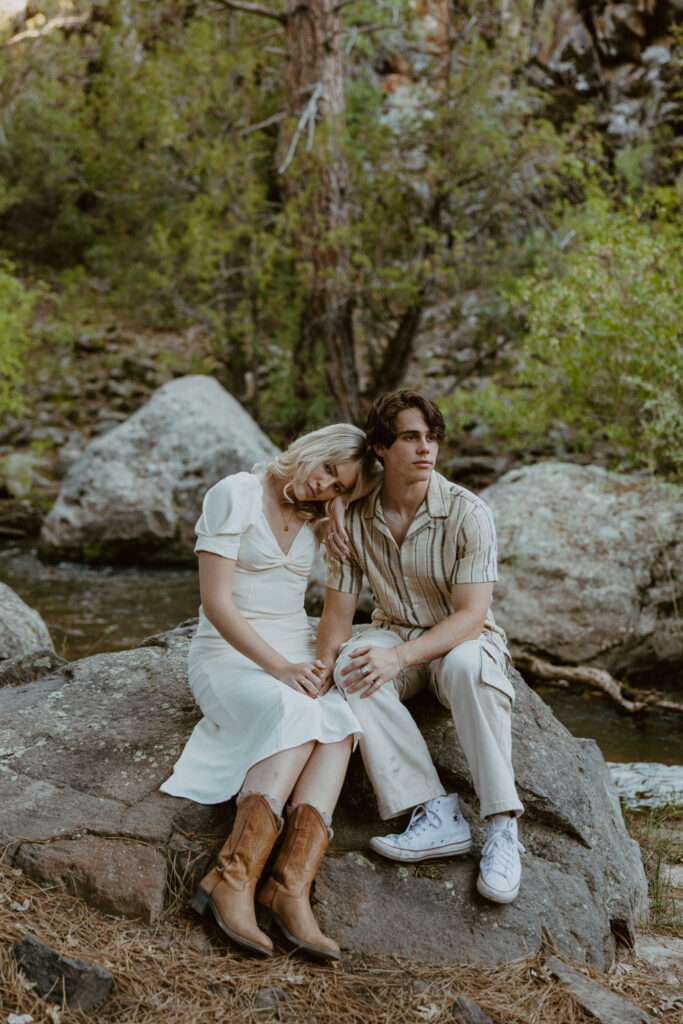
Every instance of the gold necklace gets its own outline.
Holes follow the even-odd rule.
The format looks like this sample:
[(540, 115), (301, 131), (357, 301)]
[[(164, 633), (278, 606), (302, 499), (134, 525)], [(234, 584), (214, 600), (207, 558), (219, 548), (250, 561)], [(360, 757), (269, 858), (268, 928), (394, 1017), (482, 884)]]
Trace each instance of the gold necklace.
[[(269, 501), (275, 501), (278, 509), (284, 532), (288, 532), (290, 523), (296, 511), (296, 507), (293, 503), (287, 502), (283, 502), (282, 497), (277, 491), (274, 484), (270, 484), (270, 490)], [(283, 506), (291, 508), (289, 515), (285, 520)]]
[(296, 510), (294, 505), (291, 506), (291, 510), (288, 519), (285, 521), (282, 505), (283, 504), (279, 504), (279, 507), (283, 525), (284, 532), (289, 532), (289, 524)]

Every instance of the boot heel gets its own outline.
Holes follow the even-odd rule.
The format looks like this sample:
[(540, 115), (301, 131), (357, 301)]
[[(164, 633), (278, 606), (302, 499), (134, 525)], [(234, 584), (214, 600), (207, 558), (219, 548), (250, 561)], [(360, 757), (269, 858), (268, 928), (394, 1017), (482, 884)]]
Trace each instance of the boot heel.
[(209, 896), (206, 893), (201, 887), (198, 887), (190, 901), (190, 907), (201, 916), (204, 915), (208, 907)]
[(255, 906), (256, 910), (256, 917), (258, 925), (263, 931), (271, 931), (273, 924), (273, 915), (271, 909), (264, 904), (257, 902)]

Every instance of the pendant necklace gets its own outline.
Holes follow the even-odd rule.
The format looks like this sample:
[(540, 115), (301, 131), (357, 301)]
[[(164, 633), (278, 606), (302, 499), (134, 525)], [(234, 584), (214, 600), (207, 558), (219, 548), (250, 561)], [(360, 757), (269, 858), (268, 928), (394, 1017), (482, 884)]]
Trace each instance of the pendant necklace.
[(282, 509), (282, 505), (280, 505), (280, 510), (283, 526), (284, 533), (289, 531), (289, 523), (290, 523), (295, 511), (295, 507), (293, 505), (288, 518), (285, 522), (284, 514)]
[[(271, 490), (270, 501), (276, 501), (282, 525), (283, 531), (288, 533), (290, 523), (296, 510), (296, 506), (292, 503), (288, 502), (283, 502), (281, 494), (275, 489), (275, 485), (271, 484)], [(289, 515), (285, 519), (284, 507), (290, 507)]]

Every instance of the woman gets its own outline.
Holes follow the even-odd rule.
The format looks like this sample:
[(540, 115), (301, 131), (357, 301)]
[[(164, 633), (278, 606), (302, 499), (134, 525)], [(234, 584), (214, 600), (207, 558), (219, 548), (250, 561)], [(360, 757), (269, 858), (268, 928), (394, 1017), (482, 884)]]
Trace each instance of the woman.
[(309, 889), (329, 842), (331, 818), (345, 775), (354, 737), (361, 732), (354, 715), (314, 656), (314, 639), (303, 605), (307, 581), (317, 547), (316, 528), (325, 515), (326, 504), (342, 494), (346, 502), (367, 491), (375, 464), (362, 430), (346, 423), (319, 429), (299, 439), (259, 473), (230, 475), (208, 491), (197, 526), (201, 600), (199, 623), (189, 654), (189, 682), (203, 715), (162, 791), (208, 804), (223, 802), (239, 791), (234, 829), (219, 854), (217, 864), (200, 883), (191, 904), (199, 913), (211, 910), (219, 926), (234, 942), (250, 950), (270, 956), (274, 945), (256, 922), (254, 900), (256, 884), (283, 825), (281, 815), (287, 800), (291, 800), (283, 841), (270, 876), (258, 894), (259, 916), (276, 922), (290, 942), (322, 958), (339, 958), (339, 946), (319, 930), (309, 905)]

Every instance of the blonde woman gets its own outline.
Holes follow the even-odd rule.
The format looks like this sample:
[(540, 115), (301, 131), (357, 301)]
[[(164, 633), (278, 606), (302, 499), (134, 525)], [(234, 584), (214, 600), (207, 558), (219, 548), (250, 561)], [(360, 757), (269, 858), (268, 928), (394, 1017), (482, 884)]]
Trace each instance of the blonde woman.
[(309, 890), (329, 841), (331, 817), (340, 792), (354, 739), (361, 731), (353, 712), (334, 687), (323, 663), (315, 658), (315, 640), (304, 609), (304, 596), (328, 503), (341, 495), (346, 503), (370, 489), (376, 463), (360, 428), (337, 423), (301, 437), (262, 470), (225, 477), (207, 493), (197, 526), (201, 600), (198, 628), (189, 652), (189, 683), (203, 714), (162, 791), (206, 804), (223, 802), (238, 792), (235, 824), (212, 869), (200, 883), (191, 904), (200, 914), (210, 909), (220, 929), (237, 944), (255, 953), (272, 954), (273, 942), (257, 924), (254, 899), (257, 882), (282, 828), (282, 810), (290, 800), (282, 843), (270, 876), (258, 894), (259, 917), (276, 924), (293, 944), (321, 958), (339, 958), (339, 946), (321, 932), (310, 909)]

